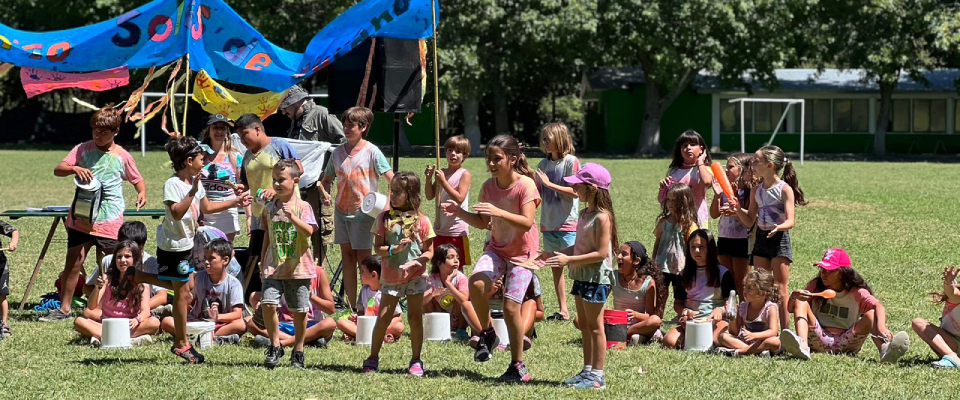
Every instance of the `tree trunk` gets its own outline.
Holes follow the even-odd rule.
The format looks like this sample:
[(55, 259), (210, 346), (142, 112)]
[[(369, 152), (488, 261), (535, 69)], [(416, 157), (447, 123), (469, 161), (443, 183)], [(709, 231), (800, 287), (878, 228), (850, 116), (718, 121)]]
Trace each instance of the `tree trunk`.
[(651, 73), (647, 72), (650, 68), (644, 67), (645, 81), (645, 112), (642, 130), (636, 153), (650, 155), (659, 155), (665, 152), (660, 143), (660, 124), (666, 111), (678, 97), (689, 85), (697, 75), (697, 69), (688, 69), (683, 71), (675, 86), (668, 88), (658, 83)]
[(478, 119), (479, 107), (479, 101), (476, 97), (468, 96), (462, 100), (461, 105), (464, 121), (464, 136), (469, 140), (471, 148), (471, 156), (480, 156), (483, 154), (481, 148), (481, 132)]
[(888, 82), (880, 81), (879, 84), (881, 96), (880, 101), (880, 106), (876, 121), (876, 129), (874, 139), (874, 155), (880, 156), (885, 155), (886, 134), (888, 130), (890, 118), (890, 114), (892, 103), (892, 96), (893, 92), (896, 87), (896, 81), (892, 82)]
[(642, 126), (640, 141), (638, 148), (638, 153), (641, 154), (655, 155), (664, 153), (660, 144), (660, 126), (662, 118), (662, 114), (655, 115), (650, 113), (646, 113)]
[(508, 105), (506, 96), (503, 91), (501, 84), (496, 84), (493, 89), (495, 108), (495, 134), (510, 134), (508, 115)]

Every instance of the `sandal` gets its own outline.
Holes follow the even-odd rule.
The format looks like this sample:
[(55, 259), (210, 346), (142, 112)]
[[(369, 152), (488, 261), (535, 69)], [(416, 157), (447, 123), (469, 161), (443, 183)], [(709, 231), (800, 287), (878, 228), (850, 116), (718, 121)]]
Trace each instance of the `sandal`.
[(375, 373), (379, 371), (379, 359), (377, 358), (367, 357), (369, 358), (365, 359), (362, 365), (362, 373)]
[(191, 364), (199, 364), (204, 362), (204, 356), (198, 352), (196, 350), (191, 344), (190, 346), (183, 348), (179, 349), (175, 347), (171, 347), (171, 352), (176, 355), (180, 357), (186, 361)]
[(387, 343), (395, 343), (400, 339), (391, 334), (386, 334), (384, 338), (384, 342)]
[(564, 317), (561, 313), (557, 312), (556, 312), (550, 316), (549, 316), (545, 319), (548, 321), (569, 321), (569, 317)]
[(954, 369), (960, 367), (960, 363), (948, 355), (944, 355), (940, 360), (930, 363), (932, 367), (938, 369)]

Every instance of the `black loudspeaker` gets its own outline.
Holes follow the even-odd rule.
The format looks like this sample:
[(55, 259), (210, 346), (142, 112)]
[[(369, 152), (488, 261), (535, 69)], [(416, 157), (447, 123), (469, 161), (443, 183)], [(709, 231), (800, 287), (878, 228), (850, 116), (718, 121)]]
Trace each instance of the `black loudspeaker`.
[(421, 61), (420, 39), (398, 39), (377, 37), (375, 41), (370, 37), (331, 64), (328, 74), (329, 102), (329, 111), (339, 114), (356, 105), (358, 101), (366, 72), (367, 63), (371, 56), (371, 46), (373, 51), (366, 93), (363, 104), (376, 112), (407, 113), (420, 112), (423, 93), (423, 67)]

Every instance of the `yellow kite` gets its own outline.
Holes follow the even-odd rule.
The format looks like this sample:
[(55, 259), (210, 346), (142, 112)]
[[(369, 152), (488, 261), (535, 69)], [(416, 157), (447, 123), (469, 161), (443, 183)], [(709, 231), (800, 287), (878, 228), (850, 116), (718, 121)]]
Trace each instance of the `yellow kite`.
[(197, 74), (193, 89), (193, 99), (206, 111), (212, 114), (221, 114), (232, 120), (237, 120), (242, 114), (253, 113), (263, 119), (275, 113), (286, 92), (267, 92), (252, 94), (238, 92), (227, 89), (212, 79), (202, 68)]

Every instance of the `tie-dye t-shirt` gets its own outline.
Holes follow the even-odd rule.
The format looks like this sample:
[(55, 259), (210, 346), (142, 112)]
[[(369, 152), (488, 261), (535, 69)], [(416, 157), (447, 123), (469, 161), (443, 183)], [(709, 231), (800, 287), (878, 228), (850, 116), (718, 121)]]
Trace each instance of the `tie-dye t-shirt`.
[(233, 152), (232, 156), (236, 159), (236, 169), (229, 154), (222, 160), (218, 163), (211, 162), (206, 165), (201, 172), (201, 181), (207, 194), (209, 200), (215, 202), (231, 200), (237, 196), (234, 189), (225, 182), (229, 181), (237, 184), (239, 171), (235, 170), (242, 165), (243, 156), (238, 152)]
[(338, 215), (346, 220), (370, 220), (373, 219), (359, 210), (363, 199), (367, 194), (378, 190), (380, 176), (391, 170), (389, 163), (377, 146), (369, 142), (364, 142), (355, 155), (351, 156), (347, 150), (346, 145), (341, 145), (334, 151), (324, 172), (325, 176), (335, 176), (337, 181), (337, 191), (335, 203), (335, 211)]
[(128, 152), (118, 145), (108, 152), (99, 151), (94, 141), (88, 141), (74, 147), (63, 161), (70, 166), (77, 166), (89, 169), (95, 178), (100, 181), (103, 189), (99, 212), (92, 225), (85, 221), (72, 218), (72, 208), (69, 216), (66, 220), (66, 226), (71, 229), (104, 238), (117, 239), (119, 229), (123, 222), (123, 214), (125, 205), (122, 188), (122, 182), (127, 181), (134, 185), (144, 180), (138, 170), (134, 160)]
[(425, 249), (423, 247), (425, 242), (432, 239), (436, 236), (432, 228), (432, 224), (426, 215), (419, 213), (415, 216), (412, 211), (391, 215), (391, 211), (383, 211), (377, 219), (375, 228), (377, 236), (384, 237), (384, 243), (388, 245), (397, 245), (403, 239), (413, 236), (413, 242), (403, 251), (394, 250), (392, 256), (382, 258), (381, 282), (385, 284), (394, 285), (406, 283), (427, 276), (427, 266), (423, 265), (404, 271), (399, 267), (420, 257)]
[[(578, 199), (562, 195), (557, 192), (538, 185), (542, 199), (540, 226), (542, 232), (558, 231), (565, 232), (575, 232), (577, 228), (577, 214), (579, 210), (579, 204)], [(538, 164), (537, 168), (545, 173), (551, 183), (561, 186), (570, 186), (562, 178), (575, 175), (580, 169), (580, 162), (575, 156), (568, 154), (564, 158), (555, 161), (545, 158)]]
[[(502, 258), (514, 264), (521, 264), (539, 255), (539, 232), (535, 223), (526, 232), (516, 228), (502, 218), (491, 218), (491, 239), (484, 250), (493, 252)], [(504, 211), (519, 215), (523, 205), (533, 201), (538, 207), (541, 199), (534, 180), (526, 176), (521, 176), (519, 180), (508, 188), (502, 189), (498, 187), (496, 178), (490, 178), (482, 185), (479, 197), (479, 202), (487, 202)]]
[(667, 175), (673, 178), (674, 182), (685, 184), (691, 188), (693, 195), (696, 209), (697, 223), (701, 228), (706, 229), (708, 225), (709, 217), (709, 206), (706, 200), (706, 187), (703, 183), (699, 168), (696, 167), (692, 168), (681, 168), (669, 170)]
[[(264, 214), (268, 235), (267, 239), (268, 247), (262, 267), (261, 275), (262, 279), (311, 279), (315, 277), (315, 264), (310, 249), (310, 235), (303, 235), (282, 210), (282, 203), (277, 199), (266, 204)], [(300, 219), (317, 230), (318, 226), (312, 208), (309, 203), (294, 197), (295, 203), (292, 212), (297, 214)]]
[(758, 214), (757, 215), (757, 225), (760, 229), (769, 231), (786, 220), (785, 206), (782, 200), (782, 195), (783, 187), (789, 186), (782, 180), (768, 188), (763, 185), (757, 188), (755, 200), (757, 203)]
[[(251, 195), (255, 195), (258, 189), (272, 188), (273, 181), (272, 174), (273, 167), (279, 160), (291, 158), (297, 159), (298, 155), (294, 148), (283, 138), (271, 138), (271, 142), (259, 151), (255, 153), (248, 149), (242, 158), (240, 181), (249, 188)], [(251, 229), (258, 230), (261, 225), (260, 217), (264, 210), (264, 206), (254, 201), (251, 205)]]

